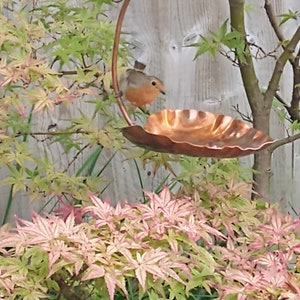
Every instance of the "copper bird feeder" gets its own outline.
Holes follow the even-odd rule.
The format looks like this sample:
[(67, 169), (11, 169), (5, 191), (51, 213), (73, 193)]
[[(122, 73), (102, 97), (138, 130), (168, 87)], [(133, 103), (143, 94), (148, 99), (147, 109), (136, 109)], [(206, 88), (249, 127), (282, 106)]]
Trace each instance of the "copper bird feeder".
[(193, 110), (194, 109), (174, 110), (166, 109), (150, 115), (144, 127), (133, 124), (128, 115), (120, 95), (117, 78), (117, 55), (122, 23), (126, 10), (130, 0), (124, 0), (117, 23), (115, 35), (112, 64), (112, 72), (114, 92), (117, 96), (117, 101), (124, 118), (129, 126), (122, 129), (123, 135), (133, 143), (140, 147), (160, 152), (189, 155), (190, 156), (205, 157), (231, 158), (244, 156), (266, 148), (275, 142), (271, 138), (260, 131), (253, 128), (244, 122), (225, 115), (219, 115), (208, 112)]
[(244, 156), (265, 148), (273, 143), (272, 139), (261, 132), (249, 126), (245, 122), (223, 115), (218, 115), (208, 112), (193, 110), (167, 110), (167, 109), (151, 115), (148, 119), (144, 129), (137, 125), (130, 126), (122, 129), (122, 132), (125, 137), (138, 146), (151, 150), (170, 153), (201, 157), (209, 157), (230, 158)]

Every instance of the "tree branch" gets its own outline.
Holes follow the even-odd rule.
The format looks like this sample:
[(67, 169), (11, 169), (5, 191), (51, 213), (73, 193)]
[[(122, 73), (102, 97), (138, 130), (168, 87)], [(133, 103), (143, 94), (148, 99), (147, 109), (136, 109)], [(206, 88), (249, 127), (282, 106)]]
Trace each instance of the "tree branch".
[(288, 61), (293, 54), (298, 43), (300, 39), (300, 26), (299, 26), (289, 43), (285, 47), (283, 52), (280, 56), (276, 62), (274, 70), (267, 89), (264, 95), (264, 101), (271, 104), (274, 96), (278, 88), (279, 83), (282, 73), (287, 61)]
[(299, 113), (300, 93), (300, 69), (299, 65), (300, 53), (300, 47), (292, 65), (293, 73), (293, 90), (291, 104), (291, 114), (290, 114), (292, 119), (300, 119)]
[[(262, 100), (263, 100), (258, 81), (255, 71), (252, 58), (250, 49), (246, 39), (246, 33), (244, 21), (244, 0), (229, 0), (230, 8), (230, 16), (231, 24), (232, 28), (236, 30), (244, 37), (245, 45), (244, 53), (246, 62), (243, 63), (239, 61), (239, 66), (246, 94), (254, 117), (258, 114), (257, 113), (262, 111)], [(257, 127), (256, 121), (254, 118), (254, 126)]]
[(286, 144), (290, 143), (296, 140), (300, 139), (300, 133), (296, 134), (292, 136), (289, 136), (285, 138), (275, 141), (272, 145), (268, 147), (268, 151), (272, 152), (271, 153), (279, 147)]
[(300, 122), (299, 109), (295, 110), (294, 111), (293, 107), (288, 105), (280, 95), (276, 92), (275, 94), (275, 98), (279, 101), (286, 110), (288, 112), (289, 116), (285, 118), (288, 121), (292, 123), (294, 121)]
[(284, 43), (285, 39), (281, 31), (278, 23), (276, 19), (276, 15), (271, 4), (271, 1), (269, 0), (265, 0), (265, 4), (264, 7), (266, 11), (269, 21), (277, 37), (280, 42), (282, 47), (284, 48)]
[[(292, 98), (290, 106), (284, 105), (290, 115), (292, 120), (300, 120), (299, 112), (300, 94), (300, 89), (298, 86), (300, 82), (300, 73), (299, 64), (300, 49), (295, 57), (292, 53), (289, 60), (292, 67), (294, 76), (293, 79), (293, 91)], [(276, 19), (276, 15), (271, 4), (271, 0), (265, 0), (265, 5), (264, 7), (266, 11), (269, 21), (272, 26), (275, 33), (282, 47), (285, 51), (285, 38), (283, 35), (279, 25)]]
[(288, 105), (284, 100), (278, 93), (277, 91), (274, 96), (284, 107), (289, 113), (289, 111), (290, 107)]
[[(283, 34), (278, 23), (276, 19), (276, 15), (274, 11), (273, 7), (271, 4), (271, 0), (265, 0), (265, 4), (264, 7), (266, 11), (269, 21), (278, 39), (282, 48), (285, 49), (285, 43), (286, 39)], [(294, 63), (294, 59), (296, 58), (292, 55), (289, 59), (289, 60), (292, 66)]]

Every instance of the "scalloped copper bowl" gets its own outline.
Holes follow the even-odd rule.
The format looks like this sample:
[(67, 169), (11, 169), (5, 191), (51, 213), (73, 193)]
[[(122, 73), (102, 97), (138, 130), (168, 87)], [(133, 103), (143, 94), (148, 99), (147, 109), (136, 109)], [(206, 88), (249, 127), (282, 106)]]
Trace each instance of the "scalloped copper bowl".
[(248, 155), (256, 151), (264, 149), (274, 142), (271, 138), (265, 135), (261, 132), (251, 127), (244, 122), (224, 115), (218, 115), (208, 112), (192, 110), (167, 110), (167, 109), (151, 115), (148, 119), (144, 129), (140, 126), (136, 125), (124, 128), (122, 130), (123, 135), (132, 142), (141, 147), (151, 150), (170, 153), (201, 157), (209, 157), (230, 158)]

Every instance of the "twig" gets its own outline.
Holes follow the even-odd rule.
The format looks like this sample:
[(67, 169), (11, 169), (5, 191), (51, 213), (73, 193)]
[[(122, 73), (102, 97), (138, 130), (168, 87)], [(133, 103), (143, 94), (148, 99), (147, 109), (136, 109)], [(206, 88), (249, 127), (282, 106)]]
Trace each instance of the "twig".
[(239, 108), (239, 107), (238, 103), (237, 105), (232, 105), (232, 107), (234, 110), (234, 111), (238, 113), (244, 122), (245, 121), (251, 123), (253, 123), (253, 120), (251, 116), (247, 114), (247, 115), (241, 112)]
[(68, 163), (67, 167), (62, 171), (65, 173), (66, 173), (69, 168), (76, 160), (82, 152), (90, 146), (91, 145), (87, 144), (79, 150), (74, 156), (72, 160)]
[[(16, 138), (22, 136), (32, 136), (35, 140), (36, 138), (36, 136), (54, 136), (67, 135), (80, 134), (84, 134), (86, 135), (91, 134), (95, 131), (81, 130), (69, 130), (67, 131), (42, 131), (24, 132), (19, 132), (12, 136), (7, 136), (10, 138)], [(41, 142), (40, 140), (37, 141)]]
[(288, 105), (278, 93), (276, 91), (275, 96), (275, 98), (281, 103), (286, 110), (288, 112), (289, 116), (285, 118), (285, 119), (291, 123), (294, 121), (296, 121), (300, 122), (299, 110), (298, 105), (297, 105), (294, 110), (293, 107)]
[[(251, 42), (247, 42), (249, 46), (257, 49), (255, 55), (251, 55), (256, 59), (264, 59), (268, 57), (270, 57), (276, 59), (277, 59), (277, 56), (273, 53), (277, 53), (276, 52), (279, 46), (277, 46), (274, 50), (267, 52), (260, 46), (255, 44), (256, 43)], [(262, 55), (260, 54), (261, 52), (262, 54)]]
[[(286, 39), (284, 36), (276, 19), (276, 15), (271, 4), (271, 1), (269, 0), (265, 0), (265, 4), (264, 7), (266, 11), (269, 21), (280, 43), (280, 45), (284, 50), (285, 48), (285, 43)], [(290, 63), (293, 65), (295, 57), (292, 54), (291, 57), (289, 59)]]
[(283, 99), (278, 93), (277, 91), (275, 94), (275, 98), (286, 108), (287, 112), (290, 108)]
[(295, 215), (299, 217), (299, 214), (294, 207), (290, 201), (288, 202), (290, 207), (295, 214)]
[[(250, 50), (249, 56), (250, 55), (255, 59), (266, 59), (264, 58), (270, 57), (276, 59), (277, 57), (275, 54), (279, 46), (277, 46), (274, 50), (267, 52), (260, 46), (256, 45), (255, 43), (251, 43), (247, 41), (247, 45), (250, 47), (256, 48), (257, 50), (255, 54), (252, 54)], [(231, 49), (227, 51), (225, 49), (221, 48), (219, 52), (222, 56), (226, 57), (228, 60), (232, 62), (233, 66), (238, 67), (240, 66), (240, 63), (238, 59), (235, 54), (234, 50), (232, 49)], [(261, 52), (262, 54), (262, 55), (260, 54)]]

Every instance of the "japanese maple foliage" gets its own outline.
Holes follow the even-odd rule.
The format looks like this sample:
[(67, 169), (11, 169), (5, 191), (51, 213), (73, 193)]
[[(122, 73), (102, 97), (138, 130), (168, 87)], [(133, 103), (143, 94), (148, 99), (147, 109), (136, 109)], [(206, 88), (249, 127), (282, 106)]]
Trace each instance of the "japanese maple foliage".
[(218, 246), (214, 247), (220, 258), (218, 272), (224, 275), (223, 282), (217, 287), (222, 293), (220, 299), (226, 299), (226, 295), (234, 294), (237, 295), (237, 299), (300, 299), (300, 276), (299, 271), (300, 261), (299, 257), (300, 243), (299, 234), (300, 224), (299, 219), (291, 220), (289, 216), (283, 216), (275, 209), (270, 207), (260, 213), (258, 219), (262, 223), (256, 224), (250, 222), (246, 232), (242, 227), (239, 233), (235, 238), (228, 238), (226, 247), (222, 247)]
[(213, 196), (207, 201), (200, 198), (210, 192), (211, 186), (207, 184), (204, 189), (199, 191), (200, 201), (186, 196), (176, 197), (166, 188), (158, 195), (154, 193), (145, 193), (149, 201), (145, 204), (126, 204), (114, 207), (90, 193), (90, 197), (93, 204), (84, 208), (76, 208), (60, 201), (61, 206), (56, 211), (57, 215), (41, 216), (33, 213), (32, 221), (16, 219), (16, 228), (11, 230), (6, 227), (1, 228), (0, 255), (0, 294), (3, 299), (124, 299), (191, 299), (205, 295), (206, 299), (300, 299), (299, 259), (300, 243), (299, 235), (300, 221), (280, 214), (276, 208), (248, 200), (233, 191), (224, 187), (214, 188)]
[[(40, 299), (52, 295), (59, 295), (65, 299), (86, 299), (102, 295), (112, 300), (118, 293), (126, 297), (129, 295), (128, 286), (129, 281), (135, 285), (137, 298), (144, 294), (156, 294), (167, 298), (171, 289), (176, 287), (176, 291), (172, 291), (175, 297), (184, 299), (195, 286), (206, 287), (208, 292), (218, 276), (215, 269), (216, 264), (210, 252), (197, 244), (201, 241), (209, 249), (213, 244), (214, 239), (225, 240), (225, 236), (220, 232), (209, 225), (201, 211), (201, 207), (194, 201), (186, 197), (174, 198), (166, 187), (159, 195), (148, 193), (149, 203), (134, 205), (127, 203), (122, 207), (118, 204), (115, 208), (91, 194), (92, 205), (81, 210), (72, 210), (69, 205), (63, 205), (57, 210), (59, 216), (50, 215), (44, 216), (33, 214), (32, 221), (18, 220), (16, 229), (9, 231), (3, 228), (0, 244), (2, 255), (0, 259), (0, 294), (4, 297), (28, 299)], [(192, 276), (206, 272), (202, 279), (197, 284)], [(86, 218), (88, 222), (80, 222), (79, 212)]]

